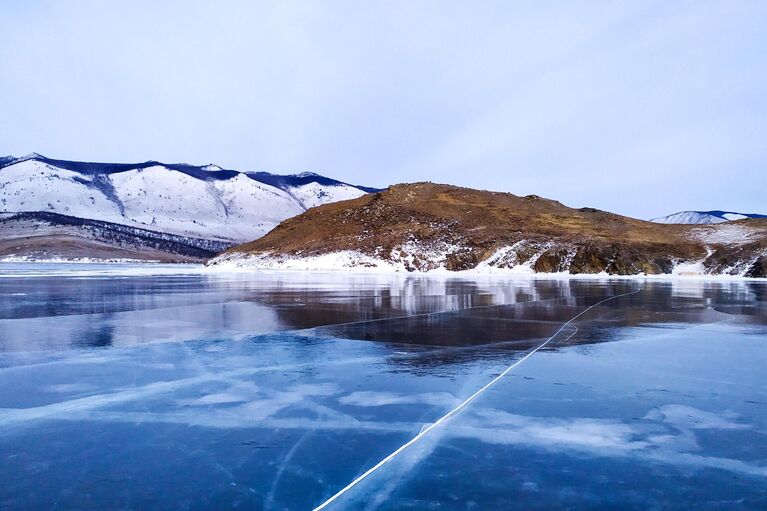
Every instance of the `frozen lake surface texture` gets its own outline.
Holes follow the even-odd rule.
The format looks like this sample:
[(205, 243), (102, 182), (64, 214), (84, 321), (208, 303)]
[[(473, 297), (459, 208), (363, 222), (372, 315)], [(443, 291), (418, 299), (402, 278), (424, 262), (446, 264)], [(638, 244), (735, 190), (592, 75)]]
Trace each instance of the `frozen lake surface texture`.
[(285, 273), (215, 274), (191, 266), (0, 265), (0, 510), (205, 510), (210, 509), (337, 510), (767, 509), (767, 283), (754, 281), (561, 279)]

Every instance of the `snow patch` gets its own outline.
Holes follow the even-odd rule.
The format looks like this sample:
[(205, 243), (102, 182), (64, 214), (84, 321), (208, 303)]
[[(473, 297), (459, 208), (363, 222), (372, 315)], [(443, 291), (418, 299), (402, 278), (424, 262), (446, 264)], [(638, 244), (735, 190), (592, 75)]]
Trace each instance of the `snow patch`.
[(749, 243), (752, 236), (759, 232), (745, 225), (735, 224), (723, 224), (714, 227), (695, 229), (692, 234), (700, 241), (707, 244), (716, 244), (739, 245)]
[[(311, 182), (304, 185), (289, 187), (288, 190), (298, 201), (302, 205), (304, 209), (307, 209), (331, 202), (335, 202), (357, 198), (365, 194), (363, 190), (346, 185), (325, 186), (315, 182)], [(308, 176), (315, 176), (317, 175), (309, 173)]]
[(332, 270), (336, 271), (352, 269), (356, 271), (385, 271), (389, 272), (406, 271), (403, 265), (394, 264), (379, 258), (374, 258), (355, 251), (341, 251), (312, 256), (292, 256), (265, 254), (250, 255), (236, 254), (225, 254), (214, 259), (210, 262), (208, 267), (216, 270), (229, 271), (255, 269), (321, 271)]

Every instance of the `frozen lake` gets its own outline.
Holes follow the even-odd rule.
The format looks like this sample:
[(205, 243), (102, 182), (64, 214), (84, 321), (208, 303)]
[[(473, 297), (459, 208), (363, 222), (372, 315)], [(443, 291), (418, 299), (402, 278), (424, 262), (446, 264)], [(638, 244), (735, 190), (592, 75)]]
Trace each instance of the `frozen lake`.
[[(359, 476), (420, 434), (418, 439), (327, 505), (327, 510), (661, 509), (767, 509), (767, 282), (715, 280), (622, 280), (281, 273), (207, 274), (194, 267), (1, 264), (0, 273), (0, 509), (181, 509), (311, 510), (322, 505)], [(430, 426), (474, 395), (473, 399), (446, 420)]]

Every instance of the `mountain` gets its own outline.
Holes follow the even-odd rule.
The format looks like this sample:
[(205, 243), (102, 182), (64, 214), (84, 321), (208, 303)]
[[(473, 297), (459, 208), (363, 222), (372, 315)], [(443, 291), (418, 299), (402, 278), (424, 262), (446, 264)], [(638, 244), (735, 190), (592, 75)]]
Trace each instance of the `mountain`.
[(749, 218), (767, 218), (767, 215), (757, 214), (750, 214), (716, 210), (710, 211), (684, 211), (662, 217), (651, 219), (652, 222), (667, 224), (714, 224)]
[(308, 172), (284, 176), (261, 172), (244, 172), (223, 169), (214, 165), (197, 166), (184, 164), (170, 164), (151, 161), (140, 163), (96, 163), (55, 160), (36, 153), (20, 158), (0, 162), (0, 212), (42, 211), (123, 224), (167, 233), (236, 242), (257, 238), (268, 232), (281, 221), (320, 204), (357, 197), (376, 189), (353, 185)]
[(353, 185), (312, 173), (277, 175), (264, 172), (245, 172), (223, 169), (215, 165), (168, 164), (155, 161), (131, 164), (82, 162), (53, 159), (34, 153), (21, 158), (7, 157), (0, 158), (0, 213), (45, 212), (83, 219), (95, 220), (184, 237), (221, 241), (231, 244), (260, 237), (283, 220), (321, 204), (358, 197), (376, 189)]
[(669, 274), (706, 273), (761, 277), (767, 276), (767, 219), (751, 219), (711, 226), (665, 225), (630, 218), (590, 208), (572, 209), (556, 201), (534, 196), (519, 197), (515, 195), (427, 183), (394, 185), (384, 191), (337, 203), (324, 205), (285, 221), (264, 237), (228, 250), (208, 263), (213, 267), (234, 268), (359, 269), (421, 271), (470, 270), (478, 272), (547, 273)]

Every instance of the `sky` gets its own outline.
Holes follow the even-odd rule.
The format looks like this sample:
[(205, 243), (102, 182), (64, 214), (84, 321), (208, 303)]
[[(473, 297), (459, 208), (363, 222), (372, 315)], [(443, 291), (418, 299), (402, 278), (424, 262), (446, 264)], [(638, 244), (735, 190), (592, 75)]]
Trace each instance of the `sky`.
[(216, 163), (225, 168), (290, 173), (312, 171), (351, 183), (381, 187), (400, 182), (429, 181), (553, 198), (573, 207), (590, 206), (644, 219), (689, 209), (767, 212), (767, 1), (476, 1), (236, 1), (0, 0), (0, 154), (23, 155), (34, 151), (58, 159), (119, 162), (154, 160), (199, 164)]

